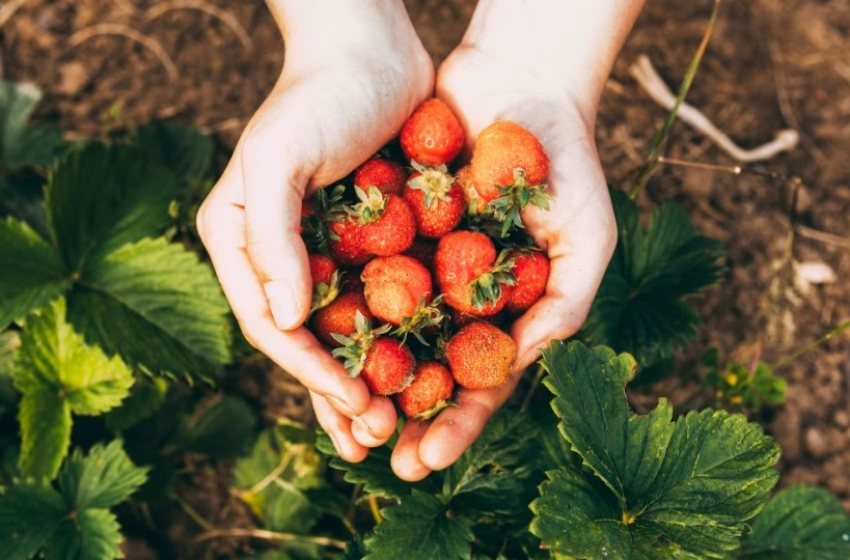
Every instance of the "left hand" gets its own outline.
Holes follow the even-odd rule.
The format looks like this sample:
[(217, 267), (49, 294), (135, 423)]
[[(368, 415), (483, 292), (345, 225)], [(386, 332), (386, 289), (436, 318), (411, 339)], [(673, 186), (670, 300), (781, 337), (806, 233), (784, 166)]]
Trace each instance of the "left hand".
[(617, 231), (608, 191), (593, 137), (597, 91), (571, 91), (550, 79), (551, 72), (535, 72), (473, 44), (460, 46), (441, 67), (438, 74), (437, 95), (452, 107), (463, 123), (469, 139), (473, 140), (483, 128), (498, 120), (511, 120), (524, 126), (539, 138), (551, 160), (547, 193), (552, 197), (549, 212), (529, 205), (522, 214), (527, 231), (548, 255), (552, 267), (545, 295), (514, 324), (510, 333), (518, 347), (518, 357), (509, 381), (497, 388), (484, 390), (460, 390), (457, 399), (460, 408), (448, 407), (429, 423), (410, 422), (406, 423), (392, 456), (392, 468), (400, 478), (412, 481), (422, 479), (433, 470), (444, 469), (456, 461), (481, 433), (489, 419), (513, 392), (524, 370), (539, 358), (541, 349), (555, 339), (565, 339), (578, 331), (585, 319), (615, 247)]

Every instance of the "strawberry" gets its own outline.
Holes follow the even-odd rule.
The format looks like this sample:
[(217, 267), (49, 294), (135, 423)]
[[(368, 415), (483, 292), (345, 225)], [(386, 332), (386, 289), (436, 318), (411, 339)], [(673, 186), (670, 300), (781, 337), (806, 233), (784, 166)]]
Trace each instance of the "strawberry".
[(333, 220), (327, 223), (330, 231), (330, 239), (328, 243), (329, 252), (336, 261), (345, 265), (356, 265), (363, 264), (369, 260), (370, 254), (363, 249), (361, 237), (362, 233), (362, 224), (352, 220), (345, 214), (336, 213)]
[(465, 144), (465, 137), (461, 123), (446, 103), (440, 99), (432, 98), (422, 103), (404, 125), (400, 134), (400, 143), (406, 159), (420, 164), (432, 166), (447, 165), (457, 157)]
[(404, 254), (414, 258), (422, 264), (429, 270), (433, 270), (434, 264), (434, 258), (437, 245), (435, 241), (428, 239), (417, 237), (411, 246)]
[(454, 231), (440, 239), (435, 256), (436, 279), (447, 304), (456, 310), (476, 316), (488, 316), (499, 312), (506, 304), (515, 279), (510, 271), (513, 265), (504, 250), (498, 257), (492, 241), (482, 233), (467, 231)]
[(374, 158), (361, 165), (356, 171), (354, 177), (354, 185), (368, 193), (369, 187), (374, 187), (384, 194), (390, 194), (401, 195), (407, 178), (407, 174), (403, 166), (396, 162), (379, 158)]
[(486, 209), (487, 203), (478, 193), (472, 181), (471, 172), (471, 167), (467, 164), (455, 173), (455, 180), (462, 190), (467, 201), (467, 212), (471, 215), (475, 216), (484, 213)]
[(330, 304), (315, 311), (311, 319), (312, 332), (321, 340), (331, 347), (340, 346), (332, 334), (349, 334), (356, 331), (356, 318), (359, 313), (369, 320), (373, 318), (366, 301), (365, 297), (362, 292), (348, 291), (337, 296)]
[(514, 265), (513, 272), (516, 279), (516, 283), (509, 297), (506, 307), (511, 313), (520, 314), (530, 308), (545, 292), (550, 270), (550, 263), (544, 252), (531, 250), (519, 252), (514, 257)]
[(419, 303), (430, 300), (432, 292), (432, 282), (430, 274), (424, 266), (412, 257), (401, 255), (387, 257), (378, 257), (370, 261), (363, 270), (362, 276), (365, 286), (365, 297), (370, 310), (374, 316), (381, 320), (399, 326), (404, 318), (413, 316)]
[(455, 381), (466, 389), (484, 389), (498, 387), (507, 380), (517, 356), (517, 348), (511, 337), (496, 327), (484, 322), (474, 322), (464, 327), (446, 343), (445, 355)]
[(368, 194), (361, 189), (354, 188), (360, 202), (346, 211), (356, 218), (361, 226), (359, 235), (360, 249), (365, 252), (379, 256), (389, 256), (404, 252), (412, 245), (416, 232), (416, 225), (414, 216), (408, 204), (400, 197), (396, 195), (382, 195), (376, 187), (371, 187)]
[(361, 376), (372, 393), (382, 395), (389, 395), (400, 392), (412, 382), (416, 361), (409, 349), (398, 340), (382, 336), (389, 329), (388, 325), (372, 330), (369, 320), (363, 315), (358, 313), (356, 317), (356, 331), (349, 336), (334, 334), (334, 339), (343, 346), (332, 351), (334, 356), (345, 358), (345, 366), (351, 377)]
[(529, 203), (547, 210), (549, 197), (544, 192), (547, 187), (544, 183), (549, 170), (549, 159), (538, 139), (530, 132), (518, 124), (508, 121), (498, 121), (485, 128), (478, 136), (470, 165), (471, 180), (478, 195), (487, 202), (497, 221), (502, 222), (502, 237), (506, 236), (512, 226), (523, 227), (520, 211)]
[(454, 388), (454, 380), (448, 369), (438, 362), (428, 361), (417, 364), (414, 374), (414, 381), (396, 397), (398, 405), (408, 417), (423, 420), (431, 418), (448, 405)]
[(339, 293), (340, 277), (336, 264), (327, 256), (315, 254), (308, 255), (311, 275), (313, 284), (313, 295), (311, 309), (312, 312), (328, 305), (336, 298)]
[(465, 197), (460, 187), (444, 166), (433, 168), (424, 167), (414, 162), (415, 171), (410, 177), (403, 191), (403, 196), (413, 212), (416, 221), (418, 234), (423, 237), (430, 238), (439, 238), (455, 228), (462, 218), (466, 207)]

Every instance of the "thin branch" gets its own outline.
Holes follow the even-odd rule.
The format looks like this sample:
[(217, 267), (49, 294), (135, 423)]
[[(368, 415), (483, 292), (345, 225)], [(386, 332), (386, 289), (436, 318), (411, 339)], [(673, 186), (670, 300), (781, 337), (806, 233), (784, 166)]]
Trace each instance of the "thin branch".
[(795, 224), (795, 229), (800, 236), (824, 243), (838, 246), (846, 249), (850, 249), (850, 238), (844, 237), (814, 229), (801, 224)]
[(178, 76), (178, 69), (173, 61), (158, 41), (126, 25), (114, 23), (106, 23), (89, 26), (76, 32), (69, 38), (69, 44), (72, 48), (94, 37), (102, 35), (116, 35), (123, 36), (142, 45), (151, 51), (157, 58), (163, 66), (168, 74), (170, 80), (176, 80)]
[(219, 538), (251, 538), (274, 541), (285, 542), (309, 542), (322, 546), (344, 550), (347, 546), (345, 542), (340, 540), (326, 537), (291, 534), (259, 529), (226, 528), (224, 529), (213, 529), (202, 534), (193, 539), (192, 544), (197, 544), (206, 541)]
[(0, 28), (7, 24), (5, 23), (19, 10), (17, 9), (26, 4), (27, 0), (9, 0), (9, 2), (6, 2), (0, 10)]
[[(700, 110), (682, 101), (677, 112), (678, 118), (706, 136), (721, 149), (738, 161), (748, 163), (770, 159), (779, 153), (793, 149), (797, 146), (799, 139), (797, 131), (790, 129), (785, 129), (776, 133), (774, 140), (749, 150), (743, 148), (739, 146), (713, 123)], [(659, 75), (646, 55), (641, 55), (630, 68), (630, 72), (647, 94), (657, 103), (666, 110), (673, 110), (678, 100)]]
[(201, 11), (219, 20), (232, 30), (242, 44), (245, 51), (249, 54), (254, 51), (254, 44), (247, 31), (238, 20), (231, 12), (224, 10), (204, 0), (171, 0), (158, 3), (145, 12), (145, 16), (148, 21), (155, 19), (170, 11), (181, 9), (192, 9)]
[(805, 353), (819, 346), (825, 342), (837, 336), (846, 330), (850, 328), (850, 321), (846, 321), (819, 338), (803, 346), (784, 358), (771, 365), (771, 368), (775, 370), (787, 365)]

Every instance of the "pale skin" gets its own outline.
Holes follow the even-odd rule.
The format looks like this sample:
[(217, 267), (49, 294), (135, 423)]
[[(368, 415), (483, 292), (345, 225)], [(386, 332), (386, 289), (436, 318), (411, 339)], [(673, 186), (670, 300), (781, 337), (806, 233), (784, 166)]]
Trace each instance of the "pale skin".
[[(370, 448), (383, 445), (396, 429), (396, 411), (389, 398), (370, 395), (361, 379), (353, 379), (303, 325), (310, 305), (311, 285), (306, 249), (298, 233), (302, 201), (319, 188), (336, 183), (398, 134), (405, 120), (421, 102), (435, 94), (435, 74), (430, 58), (416, 35), (400, 0), (312, 0), (267, 0), (283, 34), (287, 57), (279, 82), (246, 129), (225, 172), (198, 212), (198, 228), (226, 295), (248, 341), (308, 387), (316, 415), (343, 458), (354, 463), (365, 458)], [(552, 339), (565, 339), (577, 332), (586, 317), (616, 243), (616, 225), (593, 137), (598, 102), (615, 58), (644, 0), (532, 0), (526, 1), (480, 0), (464, 39), (436, 73), (436, 95), (450, 104), (465, 126), (470, 150), (479, 131), (495, 120), (515, 120), (537, 135), (550, 157), (549, 193), (552, 197), (550, 212), (530, 207), (522, 213), (528, 231), (551, 259), (552, 268), (546, 294), (510, 329), (519, 351), (511, 380), (497, 389), (459, 391), (459, 408), (448, 408), (428, 423), (407, 422), (392, 455), (392, 469), (402, 480), (418, 480), (455, 462), (480, 434), (490, 417), (511, 396), (522, 373)]]

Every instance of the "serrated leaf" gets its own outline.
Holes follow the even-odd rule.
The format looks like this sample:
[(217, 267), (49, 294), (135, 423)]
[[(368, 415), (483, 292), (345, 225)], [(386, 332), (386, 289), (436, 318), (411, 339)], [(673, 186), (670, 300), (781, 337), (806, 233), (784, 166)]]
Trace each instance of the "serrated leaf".
[(198, 416), (189, 420), (182, 425), (176, 438), (177, 444), (187, 451), (205, 454), (215, 458), (231, 458), (246, 455), (250, 450), (256, 436), (256, 426), (257, 420), (250, 406), (241, 398), (227, 395), (221, 398), (218, 402), (207, 408)]
[(81, 273), (90, 259), (103, 256), (125, 244), (160, 235), (171, 224), (167, 206), (177, 194), (179, 183), (177, 177), (169, 169), (151, 162), (138, 150), (128, 146), (91, 143), (65, 157), (50, 175), (46, 195), (48, 213), (55, 243), (68, 269)]
[(131, 391), (130, 395), (122, 402), (121, 406), (110, 411), (105, 418), (107, 427), (111, 432), (122, 432), (152, 416), (165, 402), (168, 390), (168, 384), (163, 378), (150, 378), (146, 376), (138, 378)]
[(128, 363), (144, 366), (151, 371), (208, 378), (230, 360), (230, 327), (227, 319), (228, 307), (210, 267), (199, 262), (197, 255), (179, 246), (160, 239), (147, 239), (124, 246), (108, 254), (88, 261), (79, 282), (68, 296), (68, 315), (73, 324), (89, 339), (97, 343), (111, 353), (119, 353)]
[(775, 495), (755, 519), (750, 530), (743, 540), (739, 557), (751, 560), (844, 560), (850, 557), (850, 519), (839, 501), (827, 491), (816, 487), (796, 486), (784, 490)]
[(591, 344), (605, 344), (619, 351), (632, 353), (644, 369), (672, 357), (675, 348), (684, 348), (694, 338), (700, 321), (695, 309), (683, 299), (696, 294), (720, 280), (723, 268), (719, 261), (723, 254), (722, 245), (698, 233), (681, 207), (670, 201), (666, 202), (653, 213), (649, 227), (645, 230), (640, 226), (637, 206), (623, 192), (611, 191), (619, 231), (618, 244), (585, 324), (580, 334), (581, 339)]
[(120, 544), (123, 540), (118, 523), (114, 514), (104, 509), (84, 509), (61, 523), (47, 545), (44, 556), (46, 560), (110, 560), (123, 557)]
[(471, 544), (473, 537), (470, 520), (464, 516), (450, 517), (445, 505), (434, 496), (414, 489), (411, 494), (402, 499), (400, 505), (382, 509), (383, 522), (377, 526), (373, 535), (366, 542), (367, 553), (364, 560), (380, 560), (392, 558), (403, 558), (407, 560), (452, 560), (467, 559), (471, 557)]
[(67, 513), (67, 509), (60, 495), (50, 486), (40, 483), (22, 483), (16, 486), (6, 489), (0, 497), (0, 558), (7, 560), (27, 560), (35, 555), (49, 540)]
[(31, 166), (47, 166), (67, 148), (59, 130), (53, 126), (29, 125), (28, 120), (42, 97), (42, 91), (34, 84), (12, 82), (3, 80), (0, 85), (0, 148), (4, 167), (9, 170), (15, 170)]
[(135, 143), (149, 161), (160, 163), (173, 171), (181, 181), (203, 178), (209, 174), (212, 162), (213, 148), (212, 140), (193, 128), (154, 121), (139, 129), (136, 136)]
[(71, 509), (96, 508), (109, 508), (124, 501), (146, 482), (148, 468), (135, 466), (125, 452), (121, 440), (114, 440), (107, 445), (97, 444), (84, 456), (80, 449), (76, 449), (69, 458), (58, 477), (59, 490)]
[(0, 295), (0, 329), (4, 328), (12, 321), (23, 317), (30, 312), (45, 305), (63, 293), (70, 285), (70, 274), (63, 264), (56, 250), (37, 234), (27, 224), (10, 217), (0, 220)]
[(72, 418), (69, 404), (57, 394), (42, 387), (37, 387), (24, 393), (19, 406), (18, 416), (21, 428), (21, 444), (20, 469), (25, 476), (51, 479), (57, 472), (67, 452), (70, 441)]
[(392, 470), (390, 460), (392, 449), (386, 445), (372, 449), (364, 460), (358, 463), (348, 463), (339, 457), (329, 437), (324, 432), (320, 432), (316, 444), (316, 449), (332, 457), (329, 464), (332, 468), (344, 471), (344, 480), (352, 484), (363, 484), (363, 490), (367, 495), (386, 498), (398, 498), (409, 494), (413, 485), (398, 478)]
[(532, 508), (536, 516), (531, 530), (556, 553), (569, 556), (649, 559), (678, 558), (728, 558), (737, 545), (745, 523), (759, 512), (778, 476), (773, 467), (779, 456), (778, 446), (755, 424), (747, 423), (745, 417), (721, 411), (694, 411), (672, 422), (672, 408), (662, 399), (653, 413), (639, 417), (629, 411), (624, 389), (634, 372), (634, 361), (627, 355), (616, 356), (609, 348), (590, 349), (579, 341), (566, 344), (555, 342), (544, 354), (544, 365), (550, 374), (544, 383), (555, 395), (552, 406), (560, 420), (559, 429), (585, 467), (581, 471), (569, 464), (549, 473)]

